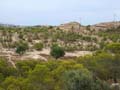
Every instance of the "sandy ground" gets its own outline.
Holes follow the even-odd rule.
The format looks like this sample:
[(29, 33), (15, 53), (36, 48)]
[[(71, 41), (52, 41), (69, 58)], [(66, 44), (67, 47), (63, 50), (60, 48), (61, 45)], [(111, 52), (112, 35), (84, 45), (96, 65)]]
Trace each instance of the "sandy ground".
[[(20, 57), (23, 59), (27, 58), (36, 59), (41, 59), (46, 61), (48, 60), (44, 57), (40, 55), (48, 55), (49, 57), (50, 53), (50, 49), (48, 48), (46, 48), (41, 51), (37, 51), (35, 50), (30, 52), (26, 52), (23, 56)], [(89, 51), (76, 51), (74, 52), (67, 52), (65, 53), (65, 57), (78, 57), (83, 56), (89, 54), (91, 55), (93, 53)], [(0, 52), (5, 54), (4, 57), (5, 55), (10, 56), (15, 55), (14, 51), (4, 50), (3, 50)]]
[[(16, 58), (18, 59), (18, 56), (19, 56), (19, 60), (26, 60), (30, 59), (41, 60), (47, 61), (47, 58), (41, 55), (48, 55), (49, 57), (50, 53), (50, 49), (49, 48), (45, 48), (47, 49), (43, 49), (42, 51), (37, 51), (35, 50), (30, 52), (26, 52), (23, 56), (21, 56), (17, 55), (13, 50), (7, 50), (5, 49), (0, 51), (0, 56), (4, 56), (7, 57), (9, 62), (15, 67), (15, 64), (13, 60), (11, 59)], [(77, 57), (84, 56), (88, 54), (92, 55), (92, 52), (88, 51), (77, 51), (73, 52), (67, 52), (65, 53), (65, 57)]]
[(88, 51), (76, 51), (74, 52), (66, 52), (65, 56), (67, 57), (71, 57), (69, 56), (73, 57), (77, 57), (84, 56), (88, 54), (92, 55), (92, 52)]
[[(50, 49), (46, 48), (48, 49), (44, 49), (41, 51), (37, 51), (27, 52), (26, 55), (32, 57), (36, 59), (38, 58), (39, 59), (40, 58), (46, 61), (47, 59), (45, 57), (41, 56), (41, 54), (48, 55), (50, 55)], [(89, 51), (76, 51), (74, 52), (67, 52), (65, 53), (65, 57), (78, 57), (83, 56), (89, 54), (91, 55), (93, 53)]]

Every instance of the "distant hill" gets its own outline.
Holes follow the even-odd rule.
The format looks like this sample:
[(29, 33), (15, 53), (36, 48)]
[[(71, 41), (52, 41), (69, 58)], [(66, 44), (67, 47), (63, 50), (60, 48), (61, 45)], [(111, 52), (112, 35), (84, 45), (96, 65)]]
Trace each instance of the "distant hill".
[[(59, 27), (60, 29), (68, 31), (69, 30), (74, 30), (72, 29), (77, 30), (82, 29), (82, 30), (86, 29), (86, 27), (90, 26), (90, 29), (100, 30), (104, 30), (112, 28), (116, 28), (120, 26), (120, 21), (114, 22), (105, 22), (92, 25), (90, 25), (86, 26), (82, 25), (78, 22), (72, 21), (74, 22), (70, 22), (66, 23), (56, 26), (52, 26), (53, 27)], [(23, 27), (19, 25), (10, 24), (6, 24), (0, 23), (0, 26), (9, 27)], [(36, 28), (37, 27), (49, 27), (52, 25), (35, 25)], [(29, 27), (28, 26), (23, 26), (25, 27)], [(30, 27), (34, 27), (34, 26), (29, 26)]]
[(92, 24), (92, 28), (98, 30), (104, 30), (112, 28), (116, 28), (120, 26), (120, 22), (103, 22), (105, 23), (101, 23), (93, 25)]
[[(90, 25), (90, 29), (91, 29), (94, 30), (92, 29), (99, 30), (104, 30), (112, 28), (116, 28), (120, 26), (120, 22), (119, 21), (117, 22), (107, 22), (99, 23), (94, 25)], [(84, 26), (77, 22), (71, 22), (63, 24), (62, 24), (59, 26), (58, 27), (63, 30), (67, 30), (66, 31), (74, 29), (75, 30), (80, 30), (78, 29), (83, 30), (85, 30), (87, 26)], [(89, 25), (88, 24), (88, 26), (89, 26)]]
[(62, 25), (58, 26), (60, 29), (68, 31), (69, 30), (74, 30), (72, 29), (79, 30), (81, 26), (81, 24), (77, 22), (69, 22), (71, 23), (60, 24)]

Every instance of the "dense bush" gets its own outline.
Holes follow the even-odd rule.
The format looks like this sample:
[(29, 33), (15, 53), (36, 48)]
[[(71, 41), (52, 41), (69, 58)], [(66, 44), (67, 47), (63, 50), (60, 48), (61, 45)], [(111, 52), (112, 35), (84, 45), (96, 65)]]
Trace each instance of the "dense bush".
[(16, 47), (16, 53), (17, 53), (21, 55), (25, 53), (25, 51), (29, 48), (28, 43), (24, 42), (19, 42)]
[(54, 57), (56, 59), (57, 59), (64, 56), (65, 54), (65, 52), (63, 48), (55, 44), (55, 46), (54, 44), (51, 48), (50, 55)]
[(108, 44), (105, 49), (112, 53), (120, 53), (120, 43), (110, 43), (112, 44)]
[(111, 56), (111, 54), (109, 54), (101, 52), (98, 52), (92, 56), (87, 56), (79, 58), (75, 60), (61, 60), (56, 61), (52, 60), (47, 62), (30, 60), (31, 61), (20, 61), (16, 63), (16, 69), (12, 68), (14, 69), (14, 73), (13, 71), (11, 66), (8, 65), (7, 61), (3, 60), (0, 60), (0, 89), (7, 90), (89, 90), (110, 90), (110, 87), (106, 80), (108, 80), (112, 78), (118, 80), (120, 79), (120, 74), (119, 70), (120, 62), (120, 56)]

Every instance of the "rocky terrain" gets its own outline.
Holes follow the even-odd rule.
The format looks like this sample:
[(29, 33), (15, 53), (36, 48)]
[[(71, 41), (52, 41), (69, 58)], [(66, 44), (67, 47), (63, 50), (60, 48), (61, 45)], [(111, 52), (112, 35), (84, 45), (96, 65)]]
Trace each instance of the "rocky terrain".
[[(3, 24), (0, 25), (0, 54), (1, 56), (9, 58), (11, 63), (18, 59), (20, 60), (35, 59), (39, 59), (47, 61), (48, 58), (50, 58), (50, 47), (54, 44), (56, 43), (57, 44), (64, 48), (66, 55), (63, 57), (76, 57), (83, 56), (87, 54), (93, 54), (91, 53), (102, 48), (105, 44), (115, 42), (120, 42), (120, 22), (109, 22), (92, 25), (84, 26), (77, 22), (69, 22), (71, 23), (62, 24), (58, 26), (39, 26), (41, 25), (33, 26), (19, 26)], [(27, 46), (28, 44), (28, 48), (24, 55), (21, 55), (21, 56), (15, 52), (17, 47), (22, 41), (22, 43), (26, 43)], [(42, 46), (40, 50), (35, 49), (37, 48), (36, 44), (38, 44), (39, 42)], [(115, 31), (117, 32), (115, 33), (111, 33)]]
[(71, 23), (62, 24), (58, 26), (44, 26), (40, 25), (32, 26), (22, 26), (3, 24), (0, 25), (0, 90), (90, 90), (119, 90), (120, 86), (120, 22), (110, 22), (93, 25), (84, 26), (77, 22), (69, 22)]

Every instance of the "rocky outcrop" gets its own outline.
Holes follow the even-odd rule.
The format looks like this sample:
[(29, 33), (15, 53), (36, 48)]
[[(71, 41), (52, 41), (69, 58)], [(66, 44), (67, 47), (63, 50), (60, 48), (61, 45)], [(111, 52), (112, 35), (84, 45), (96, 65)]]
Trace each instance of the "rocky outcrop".
[[(80, 23), (76, 22), (69, 22), (71, 23), (60, 24), (62, 25), (58, 26), (59, 28), (65, 31), (71, 31), (78, 32), (86, 30), (88, 26), (82, 26)], [(120, 22), (105, 22), (103, 23), (96, 24), (94, 25), (90, 25), (90, 29), (93, 30), (99, 31), (100, 30), (105, 30), (113, 28), (116, 28), (120, 26)]]
[(91, 29), (100, 30), (104, 30), (114, 28), (116, 28), (120, 26), (120, 22), (104, 22), (106, 23), (102, 23), (96, 24), (91, 26)]
[(59, 26), (58, 27), (63, 30), (68, 31), (72, 30), (73, 31), (80, 30), (81, 24), (77, 22), (72, 22), (68, 23), (62, 24)]

